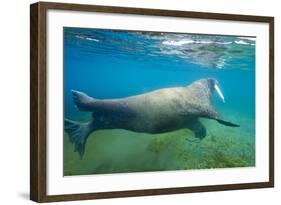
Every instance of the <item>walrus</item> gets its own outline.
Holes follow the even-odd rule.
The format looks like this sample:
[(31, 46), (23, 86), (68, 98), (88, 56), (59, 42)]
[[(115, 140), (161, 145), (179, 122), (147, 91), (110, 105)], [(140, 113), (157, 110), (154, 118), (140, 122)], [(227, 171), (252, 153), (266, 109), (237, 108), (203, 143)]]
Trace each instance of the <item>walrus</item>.
[(76, 106), (80, 111), (88, 112), (92, 112), (92, 118), (89, 122), (83, 123), (72, 121), (68, 119), (64, 119), (64, 129), (69, 136), (70, 142), (74, 144), (75, 150), (79, 154), (82, 159), (85, 149), (85, 145), (88, 137), (93, 131), (104, 129), (124, 129), (136, 132), (154, 134), (168, 132), (184, 128), (188, 128), (194, 132), (195, 137), (202, 139), (206, 136), (206, 128), (199, 120), (199, 118), (205, 118), (212, 119), (226, 126), (235, 127), (239, 127), (239, 125), (225, 120), (216, 112), (212, 105), (211, 100), (212, 95), (215, 90), (220, 98), (224, 101), (224, 97), (218, 85), (218, 81), (213, 78), (207, 78), (198, 80), (187, 86), (183, 87), (176, 87), (159, 89), (146, 93), (128, 97), (116, 99), (97, 99), (89, 96), (83, 92), (72, 90), (73, 99)]

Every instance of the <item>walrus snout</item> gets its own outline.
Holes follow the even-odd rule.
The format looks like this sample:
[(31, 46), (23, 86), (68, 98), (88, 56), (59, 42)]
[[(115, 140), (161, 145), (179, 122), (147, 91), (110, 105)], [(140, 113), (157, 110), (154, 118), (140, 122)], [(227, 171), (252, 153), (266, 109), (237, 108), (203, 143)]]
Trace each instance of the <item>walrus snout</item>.
[(215, 78), (203, 78), (205, 79), (201, 79), (196, 81), (191, 85), (196, 85), (200, 87), (200, 89), (204, 89), (202, 90), (206, 89), (211, 91), (212, 93), (215, 89), (215, 85), (219, 83), (218, 82)]
[(208, 87), (212, 89), (213, 91), (215, 89), (215, 85), (219, 83), (218, 82), (215, 78), (207, 78), (206, 81), (208, 85)]
[(223, 102), (225, 102), (225, 99), (223, 94), (219, 86), (219, 83), (217, 79), (213, 78), (205, 78), (207, 79), (203, 79), (199, 80), (202, 81), (199, 83), (205, 84), (205, 86), (213, 92), (214, 91), (215, 91)]

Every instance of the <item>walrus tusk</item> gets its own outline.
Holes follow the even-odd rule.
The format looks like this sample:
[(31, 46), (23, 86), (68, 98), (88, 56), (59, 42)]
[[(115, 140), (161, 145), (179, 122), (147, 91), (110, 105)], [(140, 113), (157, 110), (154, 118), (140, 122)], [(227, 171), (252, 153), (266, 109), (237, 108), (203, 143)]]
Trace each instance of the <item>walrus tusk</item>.
[(219, 87), (217, 83), (215, 83), (214, 87), (217, 93), (224, 103), (225, 103), (225, 100), (222, 92)]

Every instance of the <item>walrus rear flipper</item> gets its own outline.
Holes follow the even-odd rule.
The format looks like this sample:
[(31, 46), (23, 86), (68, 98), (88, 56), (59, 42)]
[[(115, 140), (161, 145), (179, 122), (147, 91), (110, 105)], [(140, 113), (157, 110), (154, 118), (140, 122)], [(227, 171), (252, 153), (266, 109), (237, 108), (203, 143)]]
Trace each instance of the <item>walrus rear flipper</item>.
[(73, 99), (76, 106), (80, 111), (92, 111), (91, 104), (94, 102), (94, 98), (93, 98), (82, 92), (74, 90), (70, 91), (72, 92)]
[(240, 127), (240, 125), (232, 123), (232, 122), (227, 121), (220, 119), (216, 119), (219, 123), (225, 125), (225, 126), (236, 127)]
[(90, 123), (81, 123), (73, 121), (66, 119), (64, 119), (64, 130), (68, 133), (70, 141), (70, 142), (74, 144), (75, 148), (75, 150), (74, 151), (79, 153), (81, 160), (84, 154), (86, 141), (90, 133), (89, 124)]

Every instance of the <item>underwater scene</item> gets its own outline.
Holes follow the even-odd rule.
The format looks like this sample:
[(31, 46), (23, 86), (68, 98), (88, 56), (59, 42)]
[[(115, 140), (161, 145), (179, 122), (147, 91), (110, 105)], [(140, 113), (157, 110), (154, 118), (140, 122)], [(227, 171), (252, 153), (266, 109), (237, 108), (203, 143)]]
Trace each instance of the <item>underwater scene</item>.
[(251, 167), (255, 165), (255, 37), (232, 36), (165, 32), (113, 30), (100, 29), (64, 27), (63, 33), (64, 51), (64, 117), (63, 164), (64, 176), (102, 174), (160, 171)]

